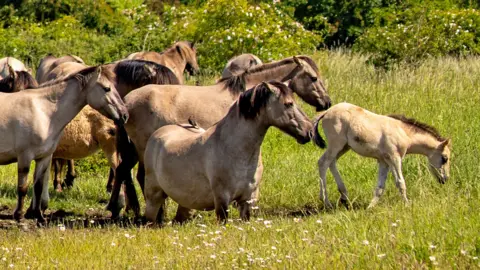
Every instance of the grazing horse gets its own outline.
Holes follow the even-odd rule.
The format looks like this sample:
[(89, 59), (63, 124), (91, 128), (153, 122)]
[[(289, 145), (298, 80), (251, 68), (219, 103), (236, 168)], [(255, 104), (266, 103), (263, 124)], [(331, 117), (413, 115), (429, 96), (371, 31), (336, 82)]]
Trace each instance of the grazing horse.
[[(57, 164), (54, 164), (54, 188), (58, 191), (62, 190), (62, 182), (60, 174), (63, 168), (63, 162), (58, 161), (64, 159), (71, 161), (68, 165), (68, 169), (64, 184), (68, 187), (73, 185), (73, 181), (75, 177), (72, 159), (82, 159), (96, 152), (101, 149), (107, 158), (110, 166), (110, 174), (107, 186), (107, 191), (111, 191), (114, 177), (115, 170), (119, 162), (117, 156), (115, 136), (116, 132), (114, 123), (87, 105), (66, 127), (53, 157), (57, 159)], [(108, 64), (103, 67), (114, 73), (113, 79), (115, 86), (121, 97), (122, 97), (132, 90), (148, 84), (179, 84), (178, 80), (170, 69), (158, 64), (149, 61), (137, 60), (127, 60), (112, 64)], [(69, 62), (58, 65), (48, 76), (52, 79), (64, 77), (77, 69), (81, 69), (85, 67), (78, 63)]]
[(0, 59), (0, 79), (2, 79), (6, 77), (11, 73), (9, 69), (9, 65), (14, 71), (24, 71), (29, 73), (32, 71), (28, 69), (27, 69), (25, 65), (19, 60), (15, 58), (11, 57), (5, 57)]
[(246, 221), (250, 218), (252, 194), (257, 189), (258, 179), (257, 169), (260, 156), (260, 148), (269, 127), (274, 126), (296, 139), (300, 144), (309, 142), (312, 125), (309, 119), (295, 104), (292, 90), (280, 82), (273, 81), (268, 83), (262, 83), (244, 92), (229, 110), (226, 116), (213, 126), (206, 130), (199, 130), (178, 125), (166, 125), (155, 131), (148, 141), (144, 157), (146, 177), (145, 182), (146, 217), (148, 221), (163, 223), (164, 217), (163, 206), (167, 195), (184, 208), (202, 210), (215, 209), (217, 220), (225, 224), (228, 218), (228, 205), (233, 201), (237, 201), (241, 218)]
[(9, 64), (8, 66), (9, 72), (7, 76), (0, 80), (0, 92), (9, 93), (18, 92), (25, 89), (30, 89), (37, 88), (38, 84), (31, 74), (26, 71), (15, 71)]
[(4, 165), (17, 162), (18, 166), (18, 197), (17, 206), (14, 213), (14, 218), (19, 221), (23, 216), (23, 208), (24, 200), (27, 190), (27, 180), (31, 162), (35, 159), (34, 188), (34, 194), (29, 212), (29, 216), (37, 218), (39, 222), (44, 222), (43, 211), (48, 207), (48, 172), (53, 153), (59, 141), (64, 128), (87, 104), (121, 124), (125, 123), (128, 117), (128, 113), (111, 80), (112, 74), (98, 67), (91, 67), (83, 70), (63, 80), (55, 81), (36, 89), (14, 93), (0, 93), (0, 100), (3, 104), (0, 108), (0, 135), (2, 139), (0, 146), (0, 164)]
[[(131, 175), (131, 169), (139, 162), (137, 177), (139, 183), (143, 191), (144, 174), (143, 157), (147, 141), (154, 131), (165, 125), (181, 123), (186, 123), (190, 117), (194, 117), (201, 127), (208, 128), (224, 117), (232, 104), (243, 91), (265, 81), (278, 80), (283, 82), (289, 80), (289, 87), (306, 102), (320, 110), (328, 109), (331, 103), (330, 99), (320, 77), (317, 66), (312, 59), (306, 56), (298, 56), (271, 63), (256, 66), (244, 73), (221, 80), (217, 84), (209, 86), (171, 85), (149, 85), (138, 89), (125, 96), (124, 100), (129, 110), (130, 120), (124, 127), (117, 129), (117, 148), (122, 160), (117, 169), (115, 183), (110, 201), (107, 207), (112, 213), (113, 218), (117, 217), (122, 207), (119, 203), (119, 193), (121, 189), (121, 185), (125, 180), (126, 188), (126, 193), (130, 207), (138, 215), (140, 210)], [(261, 175), (263, 171), (263, 166), (260, 160), (257, 174)]]
[(42, 58), (36, 72), (36, 79), (39, 84), (46, 83), (44, 82), (48, 81), (48, 76), (52, 71), (54, 69), (59, 65), (63, 63), (70, 62), (78, 63), (81, 64), (85, 64), (83, 60), (79, 57), (74, 55), (69, 55), (63, 56), (58, 58), (51, 55), (49, 55), (43, 58)]
[(182, 85), (184, 81), (183, 73), (186, 69), (190, 75), (193, 75), (199, 71), (199, 68), (197, 63), (196, 50), (193, 43), (185, 41), (179, 41), (181, 42), (176, 42), (173, 46), (161, 53), (153, 52), (138, 52), (130, 54), (126, 59), (137, 60), (146, 60), (154, 62), (165, 66), (171, 69), (179, 80)]
[(320, 197), (327, 209), (333, 207), (328, 199), (326, 188), (326, 172), (329, 167), (334, 177), (341, 196), (341, 202), (345, 204), (349, 201), (346, 188), (336, 166), (336, 161), (350, 149), (363, 156), (377, 159), (379, 166), (377, 185), (373, 198), (368, 208), (375, 206), (384, 192), (386, 178), (389, 171), (394, 175), (396, 185), (399, 190), (404, 201), (408, 202), (405, 183), (402, 173), (402, 159), (407, 154), (420, 154), (428, 157), (430, 170), (440, 183), (445, 183), (449, 176), (451, 139), (442, 138), (434, 128), (404, 116), (392, 115), (388, 116), (378, 115), (357, 106), (346, 103), (339, 103), (321, 114), (315, 124), (314, 141), (320, 148), (325, 148), (326, 144), (318, 132), (318, 124), (323, 118), (322, 125), (328, 144), (327, 149), (318, 162), (320, 177)]
[(238, 74), (244, 73), (247, 70), (257, 65), (259, 65), (263, 64), (261, 60), (256, 56), (252, 54), (241, 54), (229, 60), (222, 73), (222, 79), (227, 78), (233, 75)]

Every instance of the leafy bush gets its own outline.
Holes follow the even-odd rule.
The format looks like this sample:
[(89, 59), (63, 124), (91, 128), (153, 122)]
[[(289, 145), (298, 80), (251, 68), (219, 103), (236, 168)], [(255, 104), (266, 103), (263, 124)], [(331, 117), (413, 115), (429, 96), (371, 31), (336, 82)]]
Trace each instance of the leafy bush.
[(367, 29), (354, 46), (355, 50), (372, 54), (371, 60), (374, 64), (383, 66), (398, 62), (415, 63), (427, 57), (450, 55), (460, 56), (468, 54), (476, 54), (480, 53), (480, 12), (472, 9), (464, 10), (432, 10), (421, 8), (409, 9), (399, 12), (390, 12), (381, 14), (378, 18), (383, 18), (383, 22), (384, 26), (378, 26)]

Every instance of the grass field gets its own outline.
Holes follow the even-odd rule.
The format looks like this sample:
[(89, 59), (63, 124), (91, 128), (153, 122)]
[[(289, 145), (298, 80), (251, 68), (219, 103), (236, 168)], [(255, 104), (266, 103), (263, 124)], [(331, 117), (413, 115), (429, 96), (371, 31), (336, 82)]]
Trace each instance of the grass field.
[[(409, 156), (404, 160), (403, 169), (411, 205), (405, 207), (389, 175), (386, 192), (376, 209), (366, 210), (376, 183), (376, 161), (348, 153), (337, 163), (355, 207), (351, 211), (339, 206), (335, 211), (325, 212), (318, 198), (319, 189), (317, 162), (323, 151), (310, 144), (298, 146), (293, 139), (272, 128), (262, 146), (265, 170), (261, 190), (259, 208), (249, 223), (240, 223), (236, 209), (231, 211), (231, 222), (226, 226), (217, 225), (213, 212), (202, 212), (196, 220), (183, 226), (169, 225), (159, 230), (123, 224), (106, 224), (99, 218), (108, 214), (104, 209), (109, 196), (104, 190), (107, 168), (95, 175), (80, 175), (73, 189), (56, 195), (51, 189), (50, 211), (61, 209), (76, 214), (59, 224), (53, 224), (47, 228), (23, 230), (11, 220), (4, 221), (8, 228), (0, 231), (0, 268), (77, 268), (100, 269), (106, 268), (139, 269), (161, 268), (175, 269), (310, 268), (330, 269), (334, 268), (396, 268), (480, 268), (480, 202), (479, 198), (480, 100), (480, 58), (457, 59), (449, 58), (430, 60), (417, 67), (402, 67), (388, 72), (376, 71), (365, 63), (365, 57), (342, 52), (325, 52), (314, 55), (334, 103), (346, 101), (379, 113), (401, 113), (433, 125), (445, 136), (453, 139), (451, 178), (447, 184), (441, 185), (428, 173), (425, 157)], [(12, 165), (0, 168), (0, 208), (4, 214), (11, 214), (15, 205), (16, 167)], [(332, 201), (339, 197), (333, 177), (328, 175), (328, 191)], [(302, 104), (308, 114), (314, 118), (314, 110)], [(174, 212), (174, 203), (170, 203), (170, 219)], [(87, 220), (74, 223), (72, 219)]]

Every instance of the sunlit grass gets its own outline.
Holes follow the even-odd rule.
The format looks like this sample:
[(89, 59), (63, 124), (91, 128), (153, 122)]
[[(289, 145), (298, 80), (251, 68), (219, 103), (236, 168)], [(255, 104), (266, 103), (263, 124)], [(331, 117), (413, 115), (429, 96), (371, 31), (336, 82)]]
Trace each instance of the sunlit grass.
[[(270, 129), (262, 147), (264, 170), (259, 207), (250, 223), (238, 222), (238, 212), (231, 210), (231, 222), (225, 227), (217, 225), (213, 213), (202, 212), (196, 220), (183, 226), (168, 225), (160, 229), (129, 227), (110, 225), (100, 228), (95, 223), (89, 228), (75, 229), (56, 227), (25, 232), (18, 229), (0, 230), (0, 267), (33, 268), (82, 268), (87, 265), (91, 268), (172, 268), (176, 269), (207, 268), (358, 268), (479, 268), (480, 244), (479, 185), (480, 113), (480, 58), (471, 58), (459, 60), (451, 58), (433, 59), (416, 68), (404, 67), (389, 71), (377, 71), (364, 63), (367, 58), (345, 52), (324, 52), (314, 56), (327, 83), (330, 95), (335, 103), (345, 101), (356, 104), (377, 113), (400, 113), (435, 126), (445, 137), (453, 138), (453, 148), (451, 180), (442, 186), (428, 173), (425, 157), (407, 156), (403, 164), (408, 196), (413, 201), (411, 206), (404, 206), (390, 176), (387, 182), (387, 189), (377, 208), (370, 210), (365, 209), (373, 195), (377, 170), (375, 161), (350, 153), (340, 159), (338, 166), (354, 204), (354, 210), (347, 211), (341, 207), (331, 212), (324, 212), (318, 198), (319, 191), (317, 161), (323, 151), (310, 144), (302, 146), (278, 130)], [(98, 213), (103, 215), (108, 195), (105, 191), (107, 173), (107, 169), (97, 175), (80, 175), (74, 188), (61, 194), (52, 193), (51, 210), (62, 209), (80, 214)], [(0, 204), (13, 208), (16, 200), (16, 165), (0, 167)], [(328, 175), (328, 191), (332, 201), (339, 197), (333, 177)], [(308, 115), (314, 118), (315, 110), (302, 103)], [(169, 218), (174, 214), (174, 203), (169, 203)], [(200, 78), (201, 83), (213, 83), (213, 78)]]

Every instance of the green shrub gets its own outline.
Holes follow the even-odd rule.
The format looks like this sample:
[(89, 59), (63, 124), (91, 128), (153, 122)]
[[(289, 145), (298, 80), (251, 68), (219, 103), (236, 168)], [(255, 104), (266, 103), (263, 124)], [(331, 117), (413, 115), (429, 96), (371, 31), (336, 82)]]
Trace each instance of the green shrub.
[(469, 54), (476, 54), (480, 53), (480, 12), (474, 9), (454, 10), (431, 10), (423, 8), (417, 8), (398, 12), (394, 12), (385, 13), (377, 18), (383, 18), (383, 26), (378, 26), (367, 29), (354, 46), (355, 50), (372, 54), (371, 60), (374, 64), (384, 66), (393, 63), (405, 62), (406, 63), (415, 63), (427, 57), (432, 57), (446, 55), (462, 56)]

